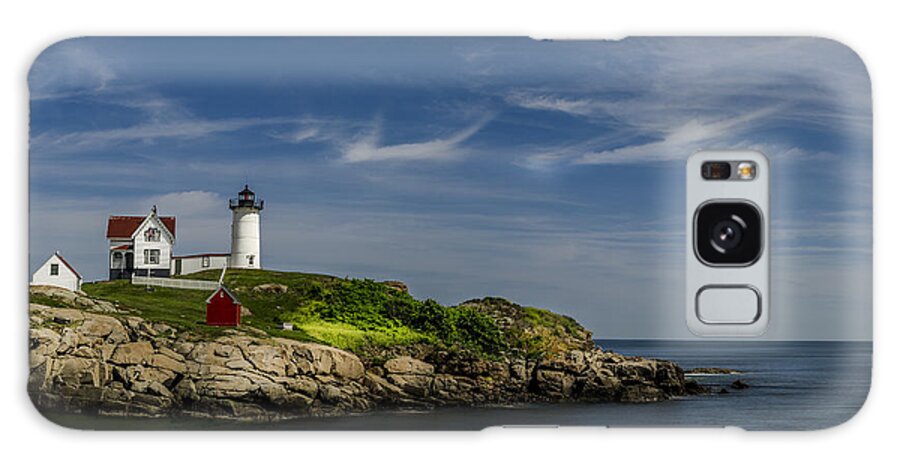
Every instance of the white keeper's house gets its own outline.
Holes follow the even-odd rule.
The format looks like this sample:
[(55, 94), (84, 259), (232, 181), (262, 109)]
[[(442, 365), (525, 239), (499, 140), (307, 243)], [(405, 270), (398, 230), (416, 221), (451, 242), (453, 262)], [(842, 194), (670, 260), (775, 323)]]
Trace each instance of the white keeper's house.
[(48, 285), (65, 288), (74, 291), (80, 291), (83, 280), (82, 276), (77, 272), (73, 266), (68, 263), (58, 250), (56, 251), (38, 268), (32, 276), (31, 285)]
[(178, 256), (173, 254), (176, 237), (176, 218), (172, 216), (160, 216), (155, 205), (147, 216), (109, 216), (107, 226), (107, 238), (109, 242), (109, 280), (129, 279), (133, 276), (166, 277), (189, 274), (209, 269), (221, 269), (225, 267), (260, 269), (260, 214), (264, 204), (247, 185), (236, 197), (229, 200), (229, 207), (232, 211), (231, 253), (203, 253)]

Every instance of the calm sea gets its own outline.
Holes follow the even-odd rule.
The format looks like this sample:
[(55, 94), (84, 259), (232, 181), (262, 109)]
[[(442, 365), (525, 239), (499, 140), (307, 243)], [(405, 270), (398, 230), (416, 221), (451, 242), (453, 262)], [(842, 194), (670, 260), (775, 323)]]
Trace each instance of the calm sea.
[(654, 404), (589, 404), (533, 405), (498, 408), (453, 408), (422, 412), (384, 412), (335, 418), (305, 419), (253, 426), (207, 420), (108, 418), (74, 415), (52, 415), (51, 419), (65, 426), (93, 429), (228, 429), (241, 428), (264, 429), (393, 430), (475, 430), (493, 426), (616, 426), (701, 427), (736, 426), (752, 430), (819, 429), (837, 425), (852, 417), (865, 401), (870, 385), (872, 342), (767, 342), (611, 340), (598, 342), (605, 348), (624, 354), (673, 360), (686, 369), (697, 367), (725, 367), (741, 371), (739, 375), (698, 376), (692, 377), (718, 391), (738, 378), (751, 386), (746, 390), (729, 389), (729, 393), (685, 397)]

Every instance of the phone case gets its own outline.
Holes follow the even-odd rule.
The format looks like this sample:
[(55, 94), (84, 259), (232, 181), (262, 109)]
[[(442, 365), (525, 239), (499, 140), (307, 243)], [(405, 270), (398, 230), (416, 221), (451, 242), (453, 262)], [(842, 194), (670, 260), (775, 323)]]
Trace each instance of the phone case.
[[(843, 44), (820, 38), (637, 37), (614, 41), (541, 41), (524, 38), (193, 38), (98, 37), (64, 40), (44, 50), (30, 69), (30, 372), (27, 390), (38, 411), (56, 424), (83, 429), (243, 429), (470, 430), (510, 425), (736, 427), (752, 430), (822, 429), (846, 422), (863, 405), (870, 385), (872, 346), (872, 109), (869, 77), (860, 58)], [(767, 317), (763, 333), (700, 337), (687, 328), (691, 302), (685, 260), (692, 256), (685, 172), (692, 154), (702, 150), (759, 154), (769, 184), (764, 215)]]

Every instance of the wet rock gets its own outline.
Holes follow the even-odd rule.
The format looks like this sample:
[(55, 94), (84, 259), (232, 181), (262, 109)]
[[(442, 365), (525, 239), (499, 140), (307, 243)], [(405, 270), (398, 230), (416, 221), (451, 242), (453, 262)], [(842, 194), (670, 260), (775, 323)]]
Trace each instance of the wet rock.
[(746, 383), (740, 379), (736, 380), (731, 383), (731, 387), (734, 389), (739, 390), (750, 388), (750, 385)]
[(575, 381), (575, 377), (567, 372), (547, 369), (538, 369), (534, 377), (533, 390), (539, 394), (555, 398), (559, 398), (568, 397), (571, 393)]
[(691, 395), (696, 395), (709, 393), (709, 388), (700, 384), (693, 380), (689, 380), (684, 383), (684, 387), (686, 394)]
[(621, 381), (612, 375), (595, 375), (584, 378), (580, 383), (579, 387), (581, 391), (581, 396), (587, 400), (598, 401), (615, 401), (617, 394), (621, 387)]
[(654, 386), (641, 384), (642, 385), (628, 385), (623, 388), (619, 400), (628, 403), (648, 403), (661, 401), (667, 399), (668, 397), (662, 390)]

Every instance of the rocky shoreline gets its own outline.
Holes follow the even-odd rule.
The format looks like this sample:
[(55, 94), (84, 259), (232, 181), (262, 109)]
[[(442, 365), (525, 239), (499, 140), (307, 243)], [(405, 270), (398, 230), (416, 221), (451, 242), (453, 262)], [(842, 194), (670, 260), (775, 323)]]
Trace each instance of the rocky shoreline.
[(164, 417), (183, 416), (238, 420), (267, 421), (316, 416), (329, 416), (389, 409), (426, 409), (450, 406), (488, 406), (543, 402), (656, 402), (684, 395), (705, 392), (705, 388), (686, 378), (680, 366), (668, 361), (626, 356), (593, 347), (589, 340), (580, 347), (537, 359), (513, 356), (489, 359), (429, 346), (413, 346), (359, 355), (325, 345), (268, 336), (263, 333), (225, 329), (220, 337), (207, 340), (118, 310), (112, 303), (76, 294), (64, 295), (68, 308), (31, 303), (29, 395), (40, 410), (120, 416)]

